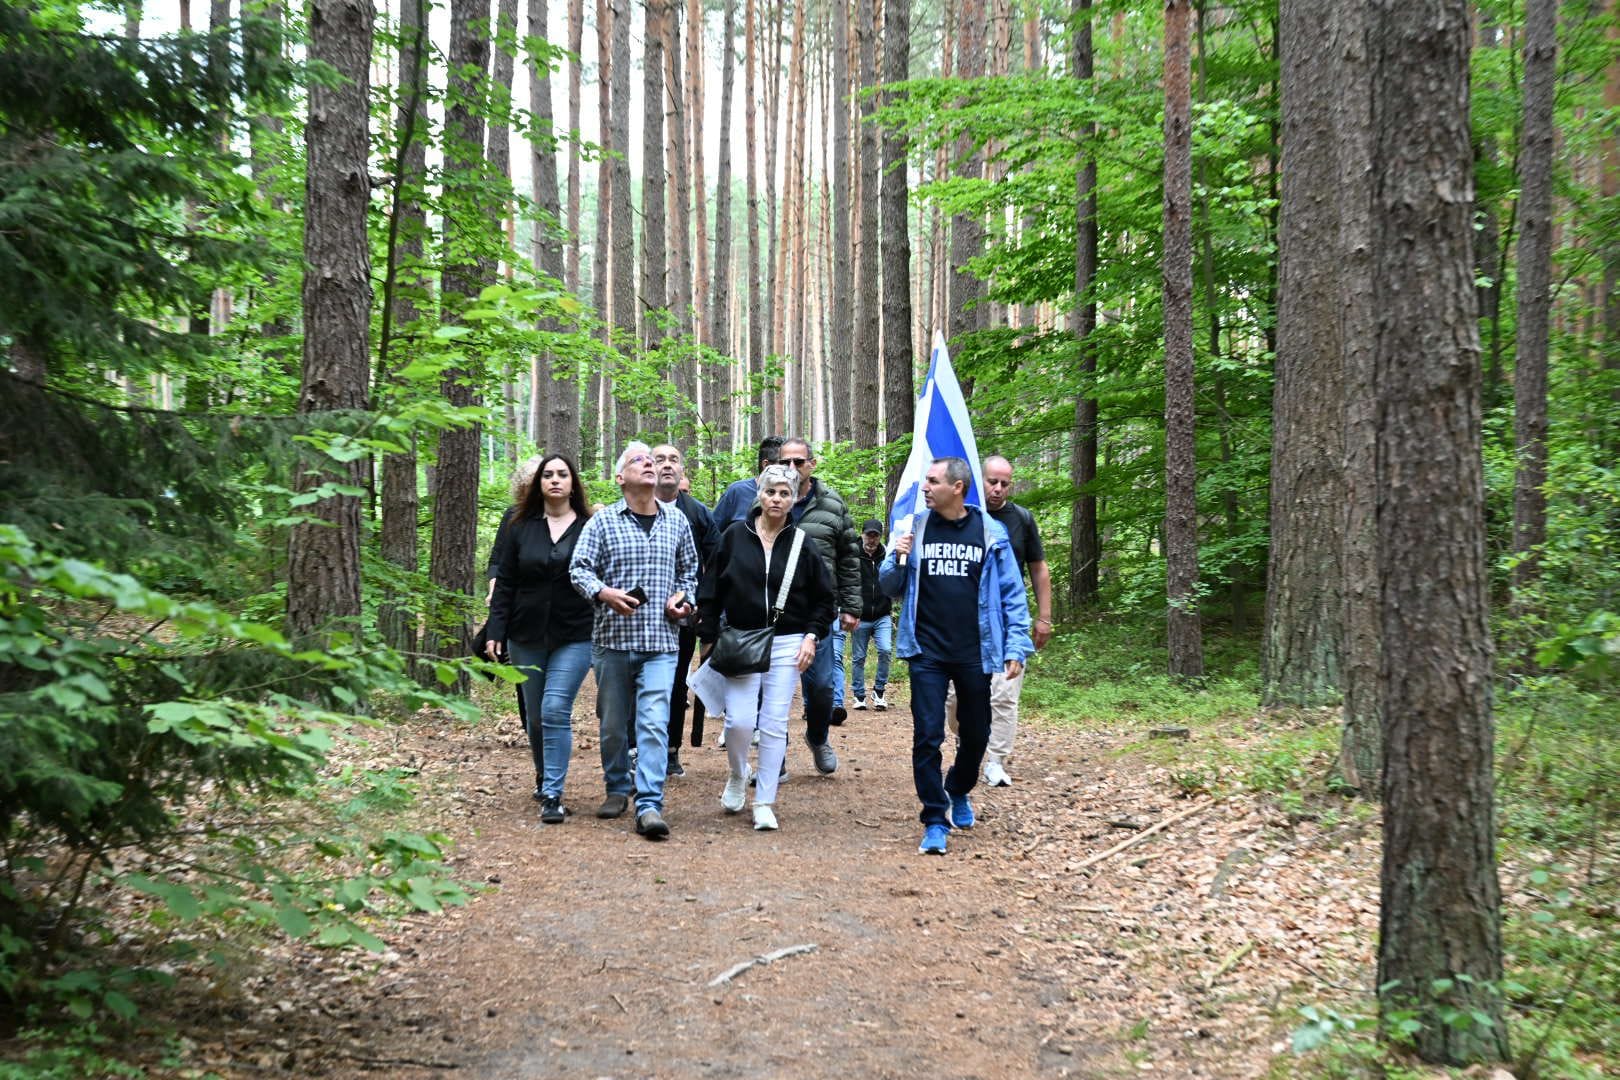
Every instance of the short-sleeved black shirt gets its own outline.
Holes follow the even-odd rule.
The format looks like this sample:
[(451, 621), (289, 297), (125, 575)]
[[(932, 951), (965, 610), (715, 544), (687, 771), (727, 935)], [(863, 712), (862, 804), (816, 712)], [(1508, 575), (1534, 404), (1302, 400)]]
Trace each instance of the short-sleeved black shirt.
[(989, 511), (990, 516), (1003, 525), (1008, 534), (1011, 548), (1018, 566), (1020, 577), (1025, 574), (1027, 563), (1046, 562), (1043, 545), (1032, 512), (1008, 500), (1000, 510)]
[(986, 550), (986, 536), (982, 516), (969, 509), (954, 523), (930, 512), (913, 557), (921, 559), (915, 615), (915, 639), (921, 654), (943, 661), (977, 664), (980, 658), (979, 622), (976, 613), (979, 606), (979, 586)]

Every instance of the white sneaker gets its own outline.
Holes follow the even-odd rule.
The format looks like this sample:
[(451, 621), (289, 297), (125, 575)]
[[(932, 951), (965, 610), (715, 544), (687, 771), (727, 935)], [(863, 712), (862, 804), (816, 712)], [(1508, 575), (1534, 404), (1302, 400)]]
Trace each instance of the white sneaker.
[(721, 801), (724, 811), (729, 814), (739, 813), (745, 805), (748, 782), (748, 777), (746, 772), (742, 774), (729, 774), (721, 795)]
[(857, 697), (854, 701), (852, 708), (853, 711), (865, 711), (868, 707), (865, 698)]
[(753, 828), (757, 831), (776, 831), (779, 827), (773, 808), (770, 804), (755, 803), (753, 807)]
[(1011, 779), (1002, 765), (995, 761), (987, 761), (984, 767), (983, 776), (985, 784), (992, 787), (1008, 787), (1012, 785)]
[(874, 693), (871, 699), (872, 708), (876, 710), (885, 710), (889, 707), (886, 701), (880, 694)]

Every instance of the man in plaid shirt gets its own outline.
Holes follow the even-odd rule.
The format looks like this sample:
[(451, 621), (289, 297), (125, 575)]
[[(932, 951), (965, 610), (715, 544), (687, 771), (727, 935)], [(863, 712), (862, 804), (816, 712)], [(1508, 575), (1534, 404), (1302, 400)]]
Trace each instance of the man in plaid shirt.
[(596, 603), (592, 640), (593, 666), (597, 682), (601, 754), (607, 795), (596, 816), (618, 818), (628, 806), (632, 785), (627, 741), (633, 725), (637, 751), (634, 785), (637, 832), (651, 839), (663, 839), (670, 831), (661, 814), (667, 766), (669, 702), (677, 661), (678, 621), (693, 612), (699, 558), (689, 525), (680, 510), (660, 504), (656, 497), (656, 468), (649, 446), (632, 441), (621, 454), (614, 471), (624, 497), (590, 518), (580, 532), (569, 568), (573, 587)]

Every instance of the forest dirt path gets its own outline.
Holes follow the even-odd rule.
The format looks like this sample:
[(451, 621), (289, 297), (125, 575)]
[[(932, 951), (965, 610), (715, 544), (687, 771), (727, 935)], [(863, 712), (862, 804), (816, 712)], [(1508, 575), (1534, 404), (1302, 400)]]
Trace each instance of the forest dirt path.
[[(426, 802), (446, 807), (441, 826), (458, 838), (455, 871), (491, 887), (465, 908), (409, 920), (380, 966), (321, 989), (304, 982), (339, 1039), (309, 1040), (277, 1064), (298, 1073), (346, 1076), (960, 1078), (1262, 1075), (1277, 1048), (1276, 1003), (1287, 988), (1356, 980), (1369, 934), (1363, 836), (1321, 834), (1256, 805), (1179, 800), (1162, 774), (1114, 755), (1124, 739), (1036, 722), (1021, 731), (1014, 788), (977, 790), (978, 827), (953, 834), (948, 857), (918, 856), (919, 826), (909, 767), (910, 712), (900, 685), (887, 712), (856, 712), (833, 736), (842, 764), (833, 778), (815, 775), (796, 723), (779, 800), (780, 833), (754, 833), (747, 814), (725, 816), (717, 803), (726, 765), (711, 722), (705, 748), (682, 750), (688, 773), (667, 786), (668, 841), (654, 844), (635, 835), (630, 818), (596, 820), (601, 775), (591, 723), (579, 721), (565, 802), (576, 811), (565, 825), (542, 827), (530, 795), (532, 771), (514, 716), (495, 724), (406, 728), (393, 749), (421, 766)], [(816, 946), (713, 987), (712, 979), (741, 961), (801, 944)], [(1124, 853), (1082, 869), (1080, 863), (1178, 813), (1182, 818)], [(1335, 861), (1364, 864), (1331, 880), (1298, 852), (1332, 847)], [(1350, 948), (1327, 958), (1317, 946), (1325, 935)], [(587, 685), (575, 717), (592, 716)]]

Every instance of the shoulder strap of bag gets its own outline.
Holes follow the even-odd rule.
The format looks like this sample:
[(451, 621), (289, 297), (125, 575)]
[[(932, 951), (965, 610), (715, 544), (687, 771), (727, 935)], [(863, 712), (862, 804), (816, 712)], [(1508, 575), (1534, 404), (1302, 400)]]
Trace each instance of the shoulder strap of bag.
[(784, 571), (773, 608), (768, 614), (773, 625), (785, 605), (804, 541), (804, 534), (802, 530), (795, 528), (795, 532)]

